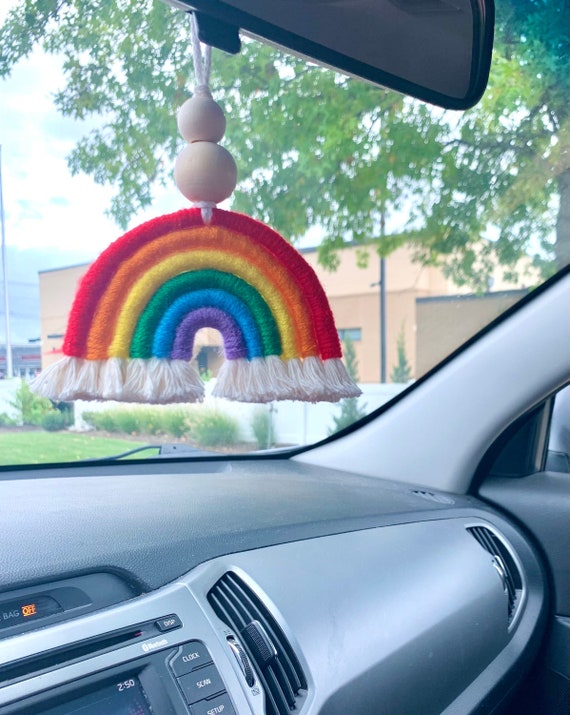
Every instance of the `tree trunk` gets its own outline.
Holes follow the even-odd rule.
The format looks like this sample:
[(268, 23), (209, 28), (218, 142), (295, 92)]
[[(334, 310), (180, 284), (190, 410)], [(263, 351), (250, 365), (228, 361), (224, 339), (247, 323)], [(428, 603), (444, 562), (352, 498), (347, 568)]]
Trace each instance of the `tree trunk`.
[(555, 258), (557, 268), (560, 269), (570, 262), (570, 168), (566, 168), (557, 178), (560, 200), (556, 226)]

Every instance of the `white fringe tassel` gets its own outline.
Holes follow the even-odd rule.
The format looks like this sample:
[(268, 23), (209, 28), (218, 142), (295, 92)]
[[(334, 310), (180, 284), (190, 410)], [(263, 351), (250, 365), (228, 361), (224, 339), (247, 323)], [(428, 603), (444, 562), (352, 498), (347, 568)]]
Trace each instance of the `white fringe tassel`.
[[(107, 360), (94, 361), (71, 357), (66, 357), (42, 371), (31, 384), (31, 389), (40, 395), (54, 400), (69, 401), (77, 399), (151, 403), (200, 402), (204, 396), (204, 384), (190, 363), (184, 360), (111, 358)], [(322, 360), (316, 357), (283, 361), (276, 355), (265, 358), (227, 360), (223, 363), (213, 392), (214, 396), (242, 402), (264, 403), (276, 400), (293, 400), (311, 402), (325, 401), (336, 402), (342, 399), (359, 396), (361, 391), (349, 376), (341, 359)]]
[(348, 374), (344, 364), (340, 358), (329, 359), (324, 361), (317, 357), (308, 357), (302, 361), (302, 385), (305, 392), (305, 401), (316, 402), (320, 401), (337, 402), (342, 399), (361, 396), (361, 391)]
[(289, 376), (286, 363), (276, 356), (270, 356), (263, 358), (226, 360), (220, 370), (215, 387), (212, 393), (214, 397), (222, 397), (226, 399), (243, 402), (263, 403), (278, 400), (293, 399), (291, 396), (294, 391), (294, 385)]
[(89, 400), (108, 400), (149, 403), (196, 402), (202, 401), (204, 396), (204, 384), (189, 362), (182, 360), (165, 360), (154, 358), (149, 360), (112, 358), (96, 361), (72, 357), (66, 357), (45, 369), (32, 382), (30, 386), (33, 391), (40, 395), (56, 401)]
[(324, 361), (317, 357), (303, 359), (292, 359), (285, 362), (275, 356), (267, 358), (226, 360), (222, 366), (213, 392), (214, 396), (242, 402), (269, 402), (275, 400), (292, 400), (312, 402), (324, 401), (335, 402), (345, 398), (357, 397), (362, 393), (348, 374), (341, 359), (331, 359)]

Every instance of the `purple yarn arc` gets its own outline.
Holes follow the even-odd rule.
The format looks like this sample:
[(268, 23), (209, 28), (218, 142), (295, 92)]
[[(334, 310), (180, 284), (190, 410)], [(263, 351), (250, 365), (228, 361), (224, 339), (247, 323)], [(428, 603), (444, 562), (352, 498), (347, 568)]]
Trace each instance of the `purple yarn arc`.
[(216, 307), (204, 307), (190, 312), (181, 322), (177, 328), (172, 350), (170, 355), (171, 359), (191, 360), (193, 356), (194, 342), (196, 334), (199, 329), (207, 327), (217, 329), (223, 337), (225, 355), (228, 360), (247, 357), (247, 348), (239, 326), (231, 316)]

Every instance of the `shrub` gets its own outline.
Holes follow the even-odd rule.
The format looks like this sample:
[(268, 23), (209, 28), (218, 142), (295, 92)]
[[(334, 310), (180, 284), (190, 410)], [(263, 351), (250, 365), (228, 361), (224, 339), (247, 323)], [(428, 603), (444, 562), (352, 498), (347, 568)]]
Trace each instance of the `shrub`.
[[(358, 398), (347, 398), (341, 400), (339, 404), (340, 412), (337, 416), (333, 416), (334, 425), (328, 429), (328, 434), (331, 435), (349, 426), (367, 414), (366, 404), (361, 405)], [(344, 341), (343, 350), (347, 371), (351, 378), (356, 382), (358, 381), (358, 362), (356, 358), (356, 352), (352, 339), (348, 338)]]
[(41, 425), (44, 430), (49, 431), (57, 431), (67, 428), (69, 420), (66, 415), (60, 411), (54, 410), (53, 411), (45, 413), (42, 418)]
[(162, 415), (162, 422), (165, 433), (177, 437), (181, 437), (188, 431), (187, 418), (187, 413), (182, 409), (170, 409), (164, 411)]
[(328, 434), (331, 435), (351, 425), (358, 420), (367, 415), (366, 405), (360, 406), (358, 398), (347, 398), (340, 401), (339, 405), (340, 409), (340, 414), (333, 417), (334, 426), (328, 429)]
[(17, 410), (19, 423), (26, 425), (41, 425), (43, 416), (47, 413), (53, 411), (52, 403), (47, 398), (39, 397), (32, 392), (27, 382), (22, 380), (21, 384), (14, 396), (14, 400), (8, 403)]
[(259, 449), (268, 449), (274, 444), (276, 439), (271, 408), (268, 409), (260, 408), (253, 413), (251, 424), (254, 435)]
[(163, 416), (164, 412), (164, 408), (160, 407), (154, 407), (142, 406), (135, 409), (139, 432), (153, 435), (165, 433)]
[(65, 425), (70, 426), (74, 424), (75, 418), (74, 404), (70, 402), (58, 401), (52, 401), (52, 405), (54, 409), (58, 411), (64, 416), (65, 420)]
[(14, 426), (17, 424), (17, 420), (16, 420), (6, 413), (0, 413), (0, 427), (7, 427)]
[(114, 411), (115, 419), (117, 427), (123, 427), (118, 431), (125, 431), (129, 433), (135, 433), (154, 434), (156, 430), (155, 421), (153, 414), (155, 408), (143, 406), (138, 406), (131, 408), (125, 408)]
[(412, 376), (411, 367), (408, 361), (406, 353), (405, 334), (405, 323), (402, 323), (401, 329), (397, 339), (397, 352), (398, 360), (390, 375), (390, 380), (394, 383), (406, 384), (411, 380)]
[(239, 426), (237, 420), (229, 415), (220, 411), (203, 409), (198, 412), (193, 413), (188, 420), (192, 438), (193, 438), (199, 447), (215, 447), (234, 444), (237, 440), (239, 432)]
[(134, 409), (133, 411), (126, 409), (120, 409), (113, 412), (112, 419), (114, 429), (113, 431), (129, 434), (137, 433), (141, 431), (147, 431), (140, 429), (140, 420)]
[(146, 406), (140, 406), (129, 408), (119, 408), (82, 413), (84, 421), (96, 429), (114, 433), (165, 435), (180, 437), (190, 432), (193, 439), (201, 446), (210, 447), (234, 443), (239, 433), (239, 428), (237, 420), (217, 410), (205, 409), (193, 410)]
[(113, 409), (99, 412), (84, 412), (82, 416), (85, 422), (96, 429), (113, 433), (118, 431)]
[(181, 437), (188, 431), (187, 417), (189, 413), (183, 409), (171, 409), (162, 407), (139, 406), (130, 408), (120, 408), (105, 410), (98, 412), (83, 412), (83, 420), (96, 429), (114, 433), (164, 435), (170, 435), (176, 437)]

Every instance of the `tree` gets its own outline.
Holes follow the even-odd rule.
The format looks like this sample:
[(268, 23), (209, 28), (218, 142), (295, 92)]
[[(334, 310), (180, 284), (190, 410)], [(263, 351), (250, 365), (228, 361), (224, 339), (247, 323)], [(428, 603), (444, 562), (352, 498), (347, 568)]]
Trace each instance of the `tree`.
[(14, 399), (7, 402), (16, 410), (18, 423), (25, 425), (33, 425), (40, 426), (45, 415), (54, 411), (52, 403), (46, 398), (39, 397), (32, 392), (27, 382), (22, 380), (20, 386), (14, 394)]
[(404, 322), (397, 338), (397, 350), (398, 360), (391, 373), (390, 378), (393, 383), (398, 383), (405, 384), (411, 379), (412, 375), (410, 366), (407, 358), (405, 346), (405, 339)]
[[(546, 273), (567, 262), (570, 243), (570, 177), (568, 143), (568, 6), (543, 0), (504, 0), (499, 7), (494, 67), (488, 92), (477, 107), (463, 114), (438, 111), (397, 94), (355, 81), (247, 41), (236, 58), (215, 52), (212, 87), (229, 115), (225, 144), (235, 155), (241, 178), (232, 206), (267, 222), (294, 241), (312, 226), (320, 226), (324, 234), (319, 259), (332, 270), (337, 264), (336, 251), (348, 241), (363, 246), (359, 259), (367, 261), (367, 248), (386, 255), (404, 242), (413, 245), (418, 262), (441, 266), (456, 280), (484, 290), (491, 267), (497, 260), (509, 269), (526, 252), (532, 251)], [(188, 95), (192, 74), (188, 21), (160, 0), (91, 0), (24, 0), (9, 13), (0, 31), (0, 76), (6, 76), (17, 61), (38, 45), (64, 57), (65, 86), (54, 99), (62, 114), (80, 119), (103, 115), (103, 123), (80, 140), (68, 159), (72, 173), (87, 172), (97, 181), (117, 187), (109, 212), (123, 228), (134, 213), (151, 203), (154, 183), (170, 183), (173, 160), (182, 144), (175, 127), (175, 111)], [(389, 237), (380, 236), (381, 215), (392, 219)], [(480, 240), (490, 232), (494, 241)]]
[[(490, 265), (494, 255), (503, 265), (512, 266), (522, 253), (540, 247), (537, 262), (547, 275), (570, 261), (570, 181), (568, 4), (536, 0), (512, 0), (497, 3), (497, 33), (490, 84), (480, 104), (459, 119), (455, 128), (442, 143), (441, 189), (435, 198), (428, 194), (422, 211), (424, 223), (417, 242), (419, 258), (425, 263), (441, 263), (442, 256), (453, 257), (447, 264), (448, 272), (459, 282), (466, 280), (479, 263)], [(492, 225), (497, 231), (496, 242), (484, 244), (478, 251), (472, 237), (480, 236)]]
[(273, 416), (275, 409), (272, 403), (268, 405), (261, 406), (254, 411), (251, 420), (251, 427), (259, 449), (269, 449), (275, 444), (276, 440), (275, 428)]
[[(339, 415), (333, 417), (334, 426), (329, 429), (329, 434), (333, 434), (349, 426), (367, 414), (366, 405), (359, 405), (359, 398), (348, 398), (340, 401), (340, 411)], [(358, 373), (358, 363), (353, 341), (348, 336), (343, 342), (343, 352), (345, 364), (348, 373), (353, 380), (357, 382), (359, 378)]]

